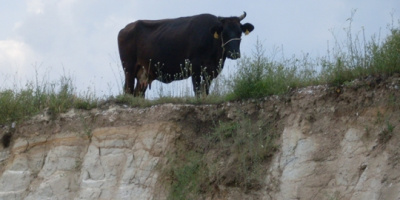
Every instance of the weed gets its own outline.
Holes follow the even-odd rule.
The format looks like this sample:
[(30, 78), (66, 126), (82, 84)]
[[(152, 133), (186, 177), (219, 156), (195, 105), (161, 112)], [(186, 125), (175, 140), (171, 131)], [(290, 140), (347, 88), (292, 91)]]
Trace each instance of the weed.
[(90, 120), (90, 121), (86, 119), (83, 115), (81, 115), (79, 116), (83, 127), (83, 132), (87, 138), (91, 141), (92, 135), (93, 125), (93, 121), (95, 121), (95, 119)]
[(372, 44), (373, 62), (372, 64), (374, 73), (382, 73), (387, 75), (391, 75), (395, 73), (400, 73), (400, 29), (391, 28), (391, 35), (388, 36), (385, 41), (382, 45)]
[(384, 118), (383, 114), (379, 111), (377, 113), (377, 118), (375, 122), (375, 124), (381, 124), (382, 123), (384, 119), (382, 118)]
[(205, 141), (208, 147), (202, 148), (196, 148), (191, 145), (184, 142), (177, 144), (187, 151), (181, 151), (170, 153), (168, 165), (163, 173), (168, 175), (173, 180), (169, 195), (169, 199), (193, 199), (194, 197), (205, 196), (211, 192), (220, 185), (238, 187), (244, 190), (252, 190), (259, 189), (263, 184), (263, 176), (265, 172), (265, 165), (277, 147), (275, 144), (275, 131), (266, 122), (250, 120), (250, 118), (242, 113), (238, 113), (239, 119), (236, 121), (221, 121), (215, 122), (215, 128), (211, 133), (197, 136), (201, 138), (191, 138), (194, 140)]
[(379, 142), (383, 144), (389, 141), (393, 135), (393, 131), (395, 126), (394, 126), (388, 121), (386, 122), (386, 126), (381, 132), (380, 134), (379, 132), (378, 138)]
[(388, 120), (387, 124), (387, 128), (388, 132), (392, 134), (394, 129), (394, 126), (391, 124), (390, 123)]
[[(354, 35), (352, 32), (352, 27), (351, 27), (355, 11), (353, 11), (352, 16), (348, 19), (349, 23), (348, 28), (345, 28), (347, 39), (343, 44), (336, 40), (335, 45), (330, 51), (328, 48), (328, 55), (319, 59), (322, 65), (321, 82), (325, 82), (334, 86), (339, 86), (345, 82), (364, 77), (369, 75), (380, 74), (387, 76), (389, 76), (400, 72), (400, 33), (399, 29), (392, 26), (390, 29), (390, 34), (383, 43), (379, 43), (374, 35), (369, 41), (365, 38), (364, 28), (360, 33), (358, 34)], [(359, 34), (360, 34), (361, 32), (362, 34), (361, 38)]]
[(70, 77), (62, 76), (59, 82), (48, 83), (44, 82), (39, 83), (37, 77), (35, 82), (27, 83), (24, 89), (16, 90), (18, 89), (11, 90), (11, 89), (0, 91), (0, 124), (6, 124), (11, 122), (24, 120), (38, 113), (47, 108), (50, 113), (54, 116), (58, 114), (66, 111), (71, 108), (89, 109), (94, 108), (97, 104), (98, 98), (96, 98), (94, 94), (88, 93), (83, 97), (78, 97)]
[(190, 151), (185, 154), (184, 160), (179, 160), (175, 159), (172, 165), (175, 166), (171, 170), (172, 177), (171, 177), (174, 181), (171, 186), (171, 190), (168, 199), (178, 200), (182, 199), (195, 199), (198, 195), (201, 190), (201, 186), (204, 182), (204, 175), (207, 174), (204, 170), (206, 170), (202, 161), (202, 155), (194, 151)]
[(400, 109), (400, 104), (398, 98), (395, 94), (390, 94), (388, 101), (388, 105), (394, 109)]
[(282, 94), (290, 90), (291, 88), (299, 86), (298, 81), (301, 75), (308, 78), (314, 73), (311, 71), (304, 71), (298, 70), (299, 61), (294, 58), (290, 59), (285, 59), (280, 62), (274, 61), (273, 58), (269, 58), (264, 55), (265, 51), (258, 40), (252, 57), (245, 57), (238, 62), (238, 67), (239, 69), (236, 75), (230, 83), (231, 92), (227, 97), (228, 100), (240, 99), (257, 98), (275, 94)]
[[(219, 184), (224, 184), (237, 186), (246, 189), (252, 189), (260, 187), (262, 184), (262, 180), (260, 178), (263, 172), (262, 167), (264, 163), (273, 153), (276, 147), (274, 140), (275, 136), (270, 132), (272, 132), (268, 125), (261, 122), (254, 122), (244, 115), (238, 122), (219, 122), (219, 125), (215, 129), (214, 133), (209, 137), (209, 141), (213, 144), (213, 148), (218, 149), (216, 158), (222, 158), (226, 155), (230, 155), (230, 161), (225, 161), (226, 166), (217, 168), (218, 171), (210, 172), (211, 174), (215, 174), (213, 178)], [(212, 163), (219, 163), (220, 161), (216, 160)]]
[(368, 140), (371, 136), (371, 128), (370, 130), (369, 126), (365, 126), (364, 131), (365, 129), (365, 135)]
[[(354, 10), (349, 20), (349, 26), (345, 28), (347, 40), (343, 42), (338, 41), (334, 34), (335, 42), (333, 47), (328, 47), (327, 55), (314, 59), (310, 59), (308, 54), (303, 55), (303, 57), (298, 58), (294, 56), (288, 59), (283, 57), (279, 60), (275, 60), (275, 51), (272, 56), (267, 57), (261, 43), (257, 41), (252, 57), (245, 57), (238, 61), (238, 71), (229, 84), (230, 92), (227, 96), (228, 100), (255, 98), (285, 93), (289, 91), (293, 88), (317, 84), (328, 84), (335, 87), (341, 87), (344, 83), (371, 75), (379, 75), (390, 76), (396, 73), (400, 73), (400, 29), (392, 26), (390, 29), (390, 34), (382, 44), (373, 36), (369, 42), (365, 36), (364, 28), (357, 34), (353, 33), (352, 27), (353, 17), (355, 12)], [(319, 73), (315, 68), (320, 67)]]

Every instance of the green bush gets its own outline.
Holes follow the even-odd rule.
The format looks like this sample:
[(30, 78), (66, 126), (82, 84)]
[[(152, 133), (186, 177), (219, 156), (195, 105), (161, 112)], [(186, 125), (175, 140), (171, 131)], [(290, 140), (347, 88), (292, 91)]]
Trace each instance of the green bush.
[[(265, 172), (265, 166), (277, 147), (275, 143), (275, 138), (279, 135), (275, 134), (276, 130), (265, 121), (258, 121), (252, 120), (246, 115), (242, 113), (238, 113), (238, 119), (234, 121), (219, 121), (215, 122), (215, 128), (209, 133), (196, 136), (196, 138), (190, 137), (190, 141), (181, 141), (176, 144), (178, 151), (169, 153), (167, 165), (162, 167), (164, 176), (168, 176), (167, 180), (172, 180), (170, 191), (168, 199), (197, 199), (211, 194), (213, 190), (220, 185), (242, 188), (244, 191), (260, 189), (263, 184), (263, 179)], [(200, 141), (204, 142), (207, 146), (193, 146), (192, 144)]]
[(17, 121), (21, 119), (25, 119), (35, 113), (39, 110), (36, 105), (36, 102), (33, 100), (34, 98), (32, 90), (28, 89), (17, 92), (11, 90), (7, 90), (0, 92), (0, 124), (5, 124), (6, 122), (10, 122)]
[(372, 72), (377, 73), (382, 73), (389, 76), (395, 73), (400, 73), (400, 30), (392, 28), (391, 31), (391, 35), (387, 37), (383, 44), (381, 46), (375, 45), (372, 46), (373, 57), (372, 68), (373, 68)]
[[(265, 51), (258, 40), (252, 57), (245, 57), (238, 62), (238, 72), (227, 85), (231, 89), (227, 96), (227, 100), (232, 100), (254, 98), (258, 98), (270, 95), (277, 95), (285, 93), (295, 88), (318, 84), (326, 84), (336, 87), (358, 78), (363, 78), (369, 75), (378, 76), (390, 76), (396, 73), (400, 73), (400, 32), (399, 28), (391, 28), (390, 33), (382, 43), (378, 42), (373, 36), (369, 41), (365, 37), (364, 30), (357, 34), (354, 34), (351, 28), (352, 18), (351, 16), (349, 27), (345, 28), (347, 39), (343, 42), (337, 41), (335, 36), (335, 45), (328, 51), (327, 55), (314, 59), (310, 59), (308, 54), (300, 58), (294, 57), (287, 59), (283, 57), (277, 61), (274, 54), (270, 57), (265, 56)], [(359, 36), (362, 32), (362, 37)]]
[(62, 77), (59, 82), (49, 83), (27, 83), (24, 88), (20, 90), (16, 89), (11, 90), (9, 89), (0, 91), (0, 124), (5, 124), (14, 122), (24, 120), (46, 109), (48, 109), (49, 114), (53, 115), (53, 116), (66, 111), (71, 108), (90, 109), (97, 106), (98, 98), (93, 94), (88, 92), (85, 96), (77, 96), (75, 89), (70, 78)]
[(399, 28), (394, 27), (390, 28), (390, 33), (386, 38), (382, 44), (374, 36), (368, 41), (364, 34), (364, 30), (362, 30), (362, 38), (360, 38), (359, 34), (353, 35), (351, 28), (352, 18), (349, 18), (350, 23), (348, 28), (346, 30), (347, 39), (343, 44), (335, 40), (335, 46), (330, 50), (328, 50), (328, 55), (319, 58), (322, 68), (319, 78), (319, 83), (326, 83), (333, 86), (339, 86), (346, 82), (351, 81), (358, 78), (362, 78), (370, 75), (377, 76), (389, 76), (400, 72), (400, 35)]
[(168, 199), (175, 200), (197, 199), (200, 194), (201, 190), (201, 185), (204, 185), (207, 172), (204, 170), (207, 170), (204, 165), (201, 154), (194, 151), (185, 152), (185, 156), (181, 161), (176, 158), (171, 162), (170, 168), (172, 177), (169, 177), (174, 180), (172, 184)]
[(294, 57), (287, 59), (283, 58), (278, 61), (274, 60), (275, 56), (273, 54), (271, 58), (265, 56), (265, 51), (261, 43), (257, 41), (254, 52), (252, 57), (245, 57), (238, 62), (238, 71), (231, 81), (228, 84), (231, 92), (227, 95), (227, 99), (230, 100), (256, 98), (264, 97), (270, 95), (277, 95), (285, 93), (296, 87), (300, 87), (312, 83), (316, 83), (316, 71), (314, 70), (313, 63), (306, 54), (301, 60)]

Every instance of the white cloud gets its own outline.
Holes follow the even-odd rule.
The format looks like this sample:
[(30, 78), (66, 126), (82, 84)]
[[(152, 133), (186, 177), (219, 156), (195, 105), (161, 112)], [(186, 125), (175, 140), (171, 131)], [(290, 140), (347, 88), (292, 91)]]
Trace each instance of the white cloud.
[(27, 0), (26, 2), (27, 6), (27, 9), (28, 13), (39, 14), (43, 14), (44, 12), (44, 4), (43, 0)]
[[(36, 59), (40, 58), (32, 49), (31, 47), (23, 42), (15, 40), (0, 40), (0, 79), (3, 79), (0, 83), (0, 88), (8, 88), (12, 87), (16, 85), (22, 86), (28, 81), (33, 80), (31, 75), (35, 73), (35, 65)], [(10, 81), (10, 79), (14, 79), (14, 81)]]
[[(1, 41), (0, 42), (0, 65), (3, 66), (7, 66), (11, 67), (14, 65), (20, 66), (25, 65), (32, 61), (33, 55), (34, 54), (32, 50), (31, 50), (29, 46), (22, 42), (14, 40), (3, 40)], [(3, 67), (6, 68), (8, 67)]]

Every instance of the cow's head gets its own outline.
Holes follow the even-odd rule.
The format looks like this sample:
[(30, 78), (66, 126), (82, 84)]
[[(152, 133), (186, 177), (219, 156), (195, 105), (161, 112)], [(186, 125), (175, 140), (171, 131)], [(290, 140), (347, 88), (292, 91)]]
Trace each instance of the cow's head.
[(220, 24), (211, 28), (211, 32), (215, 39), (220, 39), (222, 42), (222, 47), (227, 57), (231, 59), (235, 59), (240, 58), (240, 45), (242, 33), (248, 34), (254, 30), (254, 26), (249, 23), (242, 24), (239, 22), (247, 16), (245, 11), (244, 14), (238, 17), (219, 17)]

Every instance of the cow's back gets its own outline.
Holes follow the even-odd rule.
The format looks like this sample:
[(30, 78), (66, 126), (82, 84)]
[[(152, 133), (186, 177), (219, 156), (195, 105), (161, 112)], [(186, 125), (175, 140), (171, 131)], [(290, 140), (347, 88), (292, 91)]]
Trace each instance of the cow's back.
[(203, 54), (213, 54), (216, 50), (218, 46), (213, 37), (210, 31), (211, 27), (219, 23), (216, 16), (208, 14), (203, 14), (194, 16), (173, 19), (155, 20), (139, 20), (129, 24), (119, 32), (119, 42), (120, 50), (128, 54), (127, 56), (135, 56), (140, 65), (147, 65), (147, 61), (150, 59), (164, 66), (163, 68), (168, 68), (168, 72), (172, 74), (181, 70), (180, 67), (186, 59), (192, 60), (202, 56), (209, 57)]
[(182, 76), (182, 67), (185, 66), (185, 61), (188, 60), (193, 64), (193, 71), (200, 71), (200, 67), (205, 65), (214, 68), (218, 65), (221, 54), (219, 51), (221, 49), (220, 45), (211, 32), (211, 28), (220, 23), (216, 16), (208, 14), (203, 14), (194, 16), (173, 19), (155, 20), (139, 20), (129, 24), (119, 32), (118, 38), (120, 54), (122, 62), (133, 63), (123, 67), (136, 74), (139, 66), (151, 67), (151, 71), (153, 71), (157, 79), (166, 83), (175, 80), (189, 77), (191, 73), (186, 73)]

